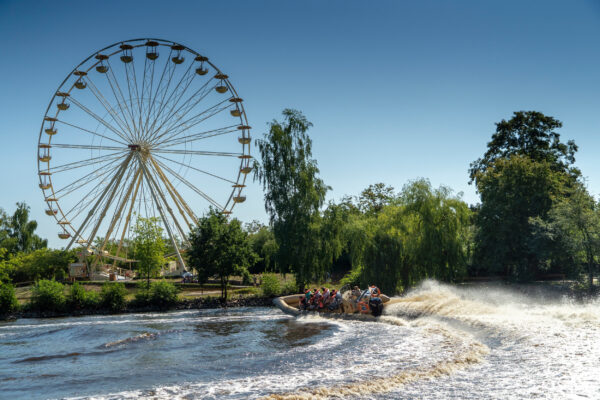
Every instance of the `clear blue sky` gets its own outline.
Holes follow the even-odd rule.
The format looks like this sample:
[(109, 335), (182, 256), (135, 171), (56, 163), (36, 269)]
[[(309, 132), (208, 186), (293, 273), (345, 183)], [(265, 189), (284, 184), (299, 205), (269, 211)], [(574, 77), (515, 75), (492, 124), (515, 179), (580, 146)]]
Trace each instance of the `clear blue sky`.
[[(75, 65), (98, 49), (118, 41), (141, 37), (155, 37), (180, 42), (209, 56), (231, 79), (244, 101), (255, 138), (265, 132), (267, 122), (278, 117), (284, 107), (300, 108), (315, 126), (310, 132), (323, 180), (333, 188), (328, 197), (337, 200), (344, 194), (355, 195), (371, 183), (384, 182), (398, 189), (410, 179), (426, 177), (436, 186), (444, 184), (463, 194), (469, 204), (479, 201), (466, 173), (470, 162), (481, 156), (497, 122), (518, 110), (537, 110), (562, 120), (565, 126), (560, 130), (563, 140), (572, 139), (581, 147), (576, 159), (594, 196), (600, 195), (600, 171), (597, 162), (600, 145), (600, 1), (586, 1), (281, 1), (18, 1), (0, 0), (0, 138), (0, 207), (12, 213), (15, 201), (27, 201), (39, 223), (39, 234), (50, 239), (50, 246), (62, 246), (54, 220), (44, 215), (45, 204), (37, 184), (36, 147), (41, 119), (54, 90)], [(247, 191), (248, 199), (234, 214), (243, 221), (266, 220), (260, 187), (252, 183)]]

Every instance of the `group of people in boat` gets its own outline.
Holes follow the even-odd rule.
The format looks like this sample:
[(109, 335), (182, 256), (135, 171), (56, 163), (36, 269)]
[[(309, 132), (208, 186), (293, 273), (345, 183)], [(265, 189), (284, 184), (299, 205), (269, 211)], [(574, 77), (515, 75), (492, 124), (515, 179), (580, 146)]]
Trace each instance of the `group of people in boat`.
[(318, 288), (311, 289), (305, 289), (304, 296), (301, 296), (300, 301), (300, 310), (310, 310), (314, 311), (326, 309), (333, 311), (339, 308), (342, 303), (342, 296), (340, 292), (334, 289), (330, 290), (322, 286), (320, 292)]
[[(333, 289), (331, 291), (325, 287), (321, 287), (321, 291), (317, 288), (311, 289), (305, 289), (304, 295), (300, 297), (299, 308), (303, 310), (318, 311), (322, 310), (337, 311), (341, 310), (343, 302), (342, 293)], [(376, 316), (381, 315), (383, 308), (383, 303), (381, 297), (381, 291), (374, 285), (370, 285), (367, 289), (361, 290), (358, 286), (354, 286), (350, 294), (349, 298), (346, 299), (351, 306), (351, 312), (370, 313)]]

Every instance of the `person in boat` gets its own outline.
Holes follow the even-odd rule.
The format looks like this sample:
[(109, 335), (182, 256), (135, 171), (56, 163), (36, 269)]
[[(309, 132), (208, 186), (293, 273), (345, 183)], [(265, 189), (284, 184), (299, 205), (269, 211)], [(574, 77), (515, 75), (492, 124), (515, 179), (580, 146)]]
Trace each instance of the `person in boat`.
[(342, 295), (339, 291), (333, 290), (331, 294), (331, 298), (332, 300), (328, 307), (330, 311), (332, 311), (336, 310), (341, 306), (342, 302)]
[(322, 304), (323, 298), (323, 296), (321, 292), (320, 293), (318, 289), (315, 289), (315, 290), (314, 309), (317, 310), (322, 308), (323, 306), (323, 302)]
[(319, 294), (317, 289), (315, 288), (314, 288), (311, 294), (311, 296), (308, 303), (308, 310), (314, 310), (317, 308), (318, 304), (318, 298)]
[(380, 297), (381, 293), (380, 289), (374, 285), (371, 285), (369, 289), (370, 291), (370, 297)]
[(331, 300), (331, 294), (328, 288), (324, 287), (321, 288), (323, 297), (322, 296), (322, 301), (323, 307), (327, 307), (330, 304)]
[(305, 310), (308, 308), (310, 300), (312, 296), (312, 294), (308, 288), (306, 288), (303, 296), (301, 296), (300, 301), (300, 309)]

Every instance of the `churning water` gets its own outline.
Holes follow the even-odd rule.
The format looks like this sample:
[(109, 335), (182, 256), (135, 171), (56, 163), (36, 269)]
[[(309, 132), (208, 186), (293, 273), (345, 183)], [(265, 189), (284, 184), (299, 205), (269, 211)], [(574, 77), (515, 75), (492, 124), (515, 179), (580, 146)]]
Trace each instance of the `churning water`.
[(316, 316), (293, 318), (269, 308), (193, 311), (19, 321), (0, 324), (0, 398), (13, 399), (23, 398), (166, 399), (234, 399), (257, 398), (281, 399), (316, 398), (403, 399), (600, 399), (600, 303), (582, 304), (528, 297), (500, 289), (462, 289), (426, 282), (398, 303), (388, 307), (378, 322), (331, 320)]

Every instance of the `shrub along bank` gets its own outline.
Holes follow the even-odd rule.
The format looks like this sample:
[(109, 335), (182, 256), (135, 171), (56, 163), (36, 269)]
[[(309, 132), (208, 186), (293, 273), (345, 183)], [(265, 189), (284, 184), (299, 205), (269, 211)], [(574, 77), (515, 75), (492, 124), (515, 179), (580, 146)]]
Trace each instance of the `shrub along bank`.
[(138, 282), (132, 293), (128, 291), (125, 284), (120, 282), (105, 282), (99, 292), (92, 289), (87, 289), (83, 284), (76, 282), (71, 285), (66, 285), (54, 280), (40, 280), (32, 287), (30, 300), (20, 305), (13, 285), (0, 282), (0, 319), (27, 317), (46, 317), (76, 315), (99, 314), (177, 309), (211, 308), (249, 306), (271, 306), (272, 298), (276, 296), (295, 293), (297, 289), (294, 281), (281, 282), (277, 274), (264, 274), (260, 288), (249, 287), (238, 290), (226, 300), (218, 297), (203, 296), (196, 298), (183, 298), (179, 296), (180, 288), (176, 285), (165, 280), (149, 282)]

